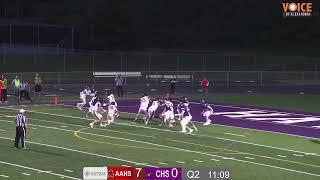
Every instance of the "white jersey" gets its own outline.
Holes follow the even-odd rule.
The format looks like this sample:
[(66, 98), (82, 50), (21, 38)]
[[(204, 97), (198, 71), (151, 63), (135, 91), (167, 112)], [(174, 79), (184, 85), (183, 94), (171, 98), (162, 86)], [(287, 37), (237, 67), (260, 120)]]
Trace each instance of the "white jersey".
[(91, 95), (91, 91), (87, 89), (85, 89), (80, 92), (80, 97), (85, 97), (89, 95)]
[(115, 115), (115, 114), (117, 110), (116, 106), (114, 105), (109, 105), (108, 108), (108, 115), (113, 115), (111, 116)]
[(173, 103), (171, 101), (165, 100), (164, 104), (165, 106), (165, 111), (173, 111)]
[(148, 108), (155, 111), (156, 109), (157, 111), (157, 107), (158, 108), (160, 103), (158, 103), (160, 102), (155, 100), (151, 103), (153, 104)]
[(213, 115), (213, 108), (209, 105), (205, 105), (204, 110), (203, 108), (202, 115), (204, 116), (208, 116)]
[(140, 109), (145, 109), (145, 111), (148, 107), (149, 103), (149, 97), (147, 96), (145, 96), (141, 98), (140, 101)]
[(113, 101), (115, 104), (116, 107), (117, 105), (117, 104), (115, 100), (115, 98), (113, 94), (109, 94), (111, 95), (107, 96), (107, 98), (109, 102), (107, 103), (111, 104)]
[(93, 112), (97, 112), (102, 105), (99, 101), (97, 102), (92, 106), (92, 110)]

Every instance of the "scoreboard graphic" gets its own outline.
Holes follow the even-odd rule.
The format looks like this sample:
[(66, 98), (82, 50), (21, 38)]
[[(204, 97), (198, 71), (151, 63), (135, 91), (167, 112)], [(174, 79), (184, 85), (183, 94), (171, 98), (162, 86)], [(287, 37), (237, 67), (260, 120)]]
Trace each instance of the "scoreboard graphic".
[(127, 167), (109, 167), (83, 167), (83, 179), (86, 180), (180, 180), (197, 179), (206, 180), (204, 179), (221, 180), (231, 180), (231, 174), (230, 170), (222, 169), (212, 169), (208, 168), (194, 169), (190, 169), (177, 167), (167, 168), (161, 168), (147, 167), (143, 168)]

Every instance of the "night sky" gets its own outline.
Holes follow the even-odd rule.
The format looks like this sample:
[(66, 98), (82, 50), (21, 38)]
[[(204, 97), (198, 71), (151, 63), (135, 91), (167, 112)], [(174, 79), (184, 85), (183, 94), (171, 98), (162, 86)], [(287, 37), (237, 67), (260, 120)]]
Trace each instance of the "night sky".
[[(281, 2), (277, 0), (250, 0), (240, 1), (231, 0), (227, 1), (205, 0), (89, 0), (30, 0), (26, 1), (20, 0), (3, 0), (1, 6), (1, 17), (24, 21), (40, 22), (54, 24), (66, 25), (75, 27), (75, 39), (77, 48), (94, 49), (125, 49), (148, 48), (172, 48), (195, 49), (227, 48), (319, 48), (320, 31), (319, 5), (314, 3), (315, 16), (306, 18), (282, 18)], [(4, 6), (7, 12), (4, 16)]]

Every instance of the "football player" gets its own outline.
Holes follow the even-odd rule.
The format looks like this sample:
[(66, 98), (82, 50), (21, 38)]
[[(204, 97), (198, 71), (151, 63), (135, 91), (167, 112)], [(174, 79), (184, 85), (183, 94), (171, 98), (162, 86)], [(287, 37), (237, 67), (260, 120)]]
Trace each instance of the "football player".
[(137, 114), (134, 120), (132, 121), (137, 121), (137, 120), (140, 115), (144, 116), (143, 120), (144, 119), (146, 119), (148, 106), (149, 106), (149, 100), (150, 102), (148, 95), (145, 93), (143, 93), (143, 95), (140, 99), (140, 106)]
[(145, 122), (145, 124), (148, 124), (149, 120), (153, 118), (157, 109), (158, 109), (160, 102), (159, 103), (159, 98), (155, 98), (152, 102), (151, 106), (148, 108), (148, 116)]
[(205, 126), (210, 124), (211, 123), (211, 119), (209, 118), (212, 114), (213, 116), (213, 108), (207, 103), (203, 100), (202, 99), (203, 108), (204, 108), (201, 114), (205, 119), (207, 121), (202, 125), (206, 125)]
[(88, 86), (80, 92), (80, 98), (81, 102), (79, 103), (77, 103), (77, 107), (81, 110), (82, 110), (82, 108), (85, 104), (86, 106), (86, 97), (89, 96), (93, 96), (93, 94), (92, 94), (89, 86)]
[(176, 115), (181, 116), (182, 116), (182, 120), (180, 122), (182, 130), (180, 131), (183, 133), (187, 133), (186, 128), (190, 132), (188, 132), (190, 135), (193, 131), (193, 129), (187, 126), (188, 124), (192, 119), (191, 113), (190, 112), (189, 103), (187, 99), (188, 98), (183, 98), (185, 99), (181, 102), (183, 103), (181, 109), (181, 113)]

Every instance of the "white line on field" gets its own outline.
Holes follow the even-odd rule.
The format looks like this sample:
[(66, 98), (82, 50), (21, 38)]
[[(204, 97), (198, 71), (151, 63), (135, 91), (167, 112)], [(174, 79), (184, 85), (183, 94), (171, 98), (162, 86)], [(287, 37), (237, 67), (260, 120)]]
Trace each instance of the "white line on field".
[(148, 164), (146, 163), (135, 163), (135, 165), (139, 165), (146, 166)]
[(181, 161), (175, 161), (180, 164), (185, 164), (185, 162)]
[(64, 127), (68, 127), (69, 126), (62, 125), (61, 127), (66, 128)]
[[(93, 156), (106, 158), (116, 160), (130, 163), (135, 164), (139, 162), (129, 161), (131, 160), (126, 160), (114, 157), (102, 155), (101, 154), (97, 154), (84, 151), (68, 148), (63, 147), (59, 146), (52, 145), (48, 144), (39, 143), (30, 141), (25, 141), (31, 144), (41, 145), (43, 146), (50, 147), (58, 149), (66, 150), (68, 151), (75, 152), (88, 155), (92, 155)], [(4, 137), (0, 137), (0, 139), (14, 140), (15, 139)], [(155, 167), (157, 166), (153, 166), (151, 167)], [(149, 164), (148, 166), (150, 166)], [(42, 172), (44, 172), (43, 170)]]
[(245, 135), (241, 135), (232, 133), (225, 133), (223, 134), (229, 135), (241, 137), (247, 137)]
[(236, 160), (232, 157), (222, 157), (222, 159), (229, 160)]
[(221, 160), (215, 159), (211, 158), (213, 159), (210, 159), (210, 160), (218, 162), (219, 161)]
[[(198, 154), (205, 155), (213, 157), (216, 157), (224, 159), (228, 159), (236, 161), (242, 162), (259, 165), (263, 166), (270, 167), (283, 170), (305, 174), (315, 176), (319, 176), (320, 178), (320, 174), (316, 174), (302, 171), (285, 168), (277, 166), (270, 165), (261, 163), (258, 163), (250, 161), (246, 161), (238, 159), (236, 159), (232, 157), (227, 157), (216, 155), (214, 155), (197, 151), (190, 150), (179, 148), (169, 146), (161, 145), (158, 144), (158, 146), (168, 147), (171, 148), (186, 152), (189, 152)], [(99, 155), (95, 154), (81, 151), (77, 150), (67, 149), (69, 148), (59, 147), (55, 146), (46, 144), (45, 146), (54, 147), (61, 149), (69, 150), (86, 154), (88, 154), (102, 157), (106, 157), (107, 156)], [(43, 126), (40, 127), (43, 127), (51, 129), (56, 129), (64, 131), (72, 131), (59, 128)], [(4, 139), (8, 139), (12, 140), (14, 139), (10, 138), (0, 137), (0, 138)], [(40, 143), (28, 142), (31, 143), (38, 144), (42, 145)], [(5, 121), (7, 122), (14, 123), (10, 121), (9, 121)], [(113, 157), (109, 157), (111, 160), (112, 158)], [(117, 159), (118, 161), (118, 158), (114, 158), (113, 159)], [(33, 125), (36, 126), (40, 126), (38, 125)], [(137, 164), (135, 161), (134, 164)], [(140, 163), (138, 163), (138, 164), (142, 164)], [(144, 164), (143, 164), (144, 166), (146, 165)], [(127, 139), (130, 140), (132, 139)], [(152, 144), (154, 143), (149, 143)], [(2, 119), (1, 121), (3, 121)], [(73, 130), (72, 132), (74, 132)], [(124, 137), (123, 139), (125, 139)], [(131, 162), (132, 164), (132, 161)]]
[(20, 173), (27, 176), (30, 176), (32, 174), (24, 173)]
[(64, 171), (69, 172), (73, 172), (73, 171), (68, 169), (64, 169)]
[(9, 176), (5, 175), (1, 175), (0, 173), (0, 177), (9, 178)]
[(256, 158), (248, 157), (244, 157), (244, 158), (253, 160), (254, 159)]
[(204, 161), (198, 160), (192, 160), (196, 162), (202, 163)]
[(279, 157), (281, 157), (284, 158), (288, 156), (281, 155), (276, 155)]
[[(240, 109), (253, 110), (261, 111), (262, 110), (268, 112), (282, 113), (284, 112), (273, 110), (260, 109), (247, 107), (242, 107), (235, 105), (224, 105), (214, 104), (210, 104), (210, 105), (223, 107), (236, 108)], [(311, 115), (296, 113), (287, 112), (283, 111), (287, 114), (296, 115), (305, 116), (309, 116)], [(200, 104), (202, 103), (194, 102), (189, 102), (192, 104)], [(315, 117), (320, 117), (320, 116), (312, 116)]]
[(123, 167), (130, 167), (132, 166), (124, 165), (120, 165)]
[[(58, 124), (71, 126), (80, 127), (89, 127), (87, 126), (86, 126), (74, 124), (59, 122), (44, 120), (33, 118), (29, 118), (27, 119), (39, 121), (52, 123), (54, 124)], [(143, 137), (154, 138), (154, 136), (144, 135), (132, 133), (119, 131), (107, 129), (96, 128), (99, 130), (108, 131), (115, 132), (123, 134), (126, 134), (134, 136), (139, 136)]]
[(4, 131), (6, 130), (0, 129), (0, 131)]
[(158, 162), (158, 164), (167, 165), (169, 164), (162, 162)]
[(39, 128), (31, 127), (31, 129), (34, 129), (35, 130)]
[(295, 156), (299, 157), (303, 157), (305, 155), (297, 154), (292, 154)]
[[(71, 179), (73, 179), (80, 180), (80, 179), (73, 177), (60, 174), (56, 173), (49, 172), (38, 169), (25, 166), (17, 164), (7, 162), (1, 161), (0, 162), (1, 164), (5, 164), (8, 165), (22, 168), (31, 170), (39, 172), (41, 172), (57, 176), (64, 177)], [(11, 140), (13, 140), (12, 138)]]

